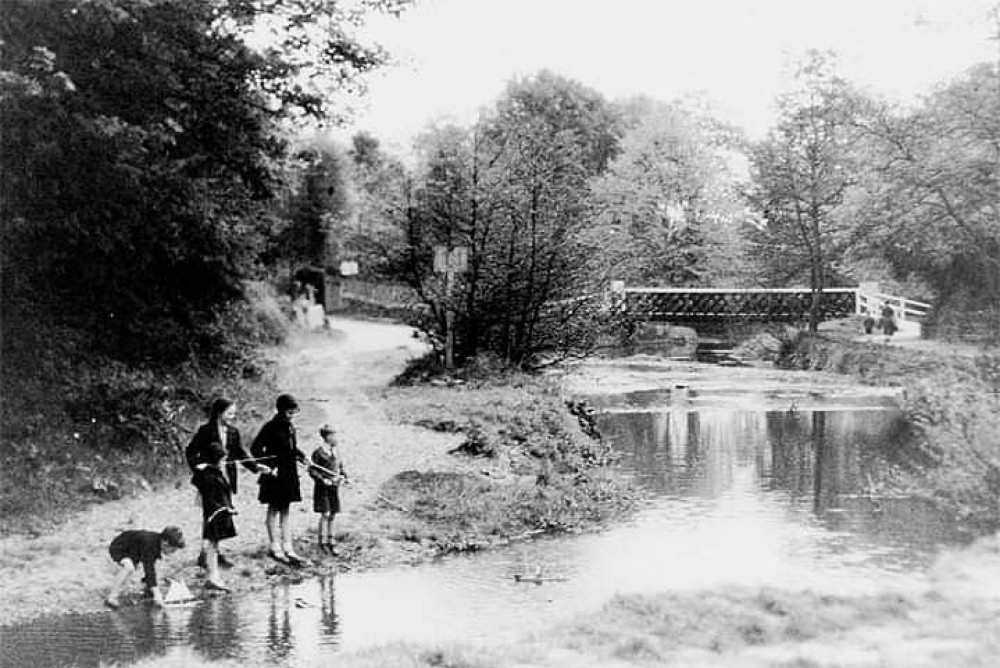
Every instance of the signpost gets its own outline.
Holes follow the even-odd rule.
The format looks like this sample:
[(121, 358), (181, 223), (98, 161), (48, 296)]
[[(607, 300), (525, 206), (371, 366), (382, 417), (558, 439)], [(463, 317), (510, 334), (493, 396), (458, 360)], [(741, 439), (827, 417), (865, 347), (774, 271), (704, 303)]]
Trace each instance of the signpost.
[(454, 278), (456, 273), (462, 273), (467, 270), (468, 260), (468, 248), (460, 246), (454, 247), (440, 245), (435, 247), (434, 264), (434, 272), (445, 274), (446, 325), (445, 340), (445, 366), (448, 371), (454, 370), (454, 310), (452, 304), (452, 295), (454, 287)]

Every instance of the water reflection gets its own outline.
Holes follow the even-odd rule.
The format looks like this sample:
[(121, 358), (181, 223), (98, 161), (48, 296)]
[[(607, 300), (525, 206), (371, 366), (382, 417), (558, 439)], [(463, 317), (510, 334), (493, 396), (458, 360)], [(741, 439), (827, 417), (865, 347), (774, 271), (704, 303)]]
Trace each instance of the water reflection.
[(871, 540), (899, 541), (926, 551), (940, 544), (963, 540), (960, 530), (927, 503), (917, 499), (881, 498), (877, 482), (892, 465), (891, 456), (901, 448), (909, 433), (899, 410), (780, 411), (666, 410), (631, 412), (619, 409), (599, 416), (599, 428), (624, 454), (624, 466), (635, 473), (639, 484), (664, 498), (717, 499), (733, 490), (739, 478), (749, 477), (757, 491), (787, 499), (790, 509), (810, 508), (814, 516), (831, 530), (855, 532)]
[[(4, 666), (89, 666), (131, 662), (181, 646), (209, 659), (264, 657), (277, 666), (317, 665), (334, 660), (334, 653), (392, 641), (508, 643), (543, 626), (598, 607), (616, 593), (711, 588), (735, 584), (803, 587), (840, 592), (878, 588), (889, 582), (909, 581), (931, 560), (939, 544), (962, 540), (950, 522), (916, 500), (873, 497), (870, 492), (906, 436), (899, 413), (885, 410), (802, 410), (756, 411), (647, 407), (634, 410), (621, 406), (598, 417), (600, 431), (623, 453), (623, 464), (650, 493), (651, 501), (633, 520), (600, 533), (533, 541), (478, 555), (452, 558), (415, 568), (328, 577), (246, 594), (215, 597), (189, 608), (160, 611), (144, 608), (89, 615), (67, 615), (0, 629), (0, 663)], [(517, 582), (512, 576), (538, 567), (566, 579), (539, 586)], [(645, 394), (631, 405), (651, 401)]]

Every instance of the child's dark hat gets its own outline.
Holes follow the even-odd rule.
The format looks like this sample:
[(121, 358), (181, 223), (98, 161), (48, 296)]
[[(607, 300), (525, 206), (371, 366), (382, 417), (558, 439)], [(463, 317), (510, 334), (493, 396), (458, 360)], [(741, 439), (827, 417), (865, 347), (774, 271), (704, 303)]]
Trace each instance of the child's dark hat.
[(298, 403), (292, 395), (288, 394), (283, 394), (278, 396), (276, 402), (276, 409), (280, 412), (291, 410), (295, 410), (299, 408)]
[(335, 432), (334, 428), (330, 424), (326, 423), (321, 426), (319, 430), (319, 434), (324, 437)]

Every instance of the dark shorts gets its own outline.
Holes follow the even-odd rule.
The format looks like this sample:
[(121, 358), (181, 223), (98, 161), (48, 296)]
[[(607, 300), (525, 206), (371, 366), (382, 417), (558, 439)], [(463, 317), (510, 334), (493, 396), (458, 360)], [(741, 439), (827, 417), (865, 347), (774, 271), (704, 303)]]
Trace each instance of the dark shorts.
[(341, 508), (340, 504), (338, 487), (334, 486), (326, 486), (317, 484), (314, 488), (313, 499), (313, 510), (318, 513), (325, 514), (335, 514), (340, 512)]

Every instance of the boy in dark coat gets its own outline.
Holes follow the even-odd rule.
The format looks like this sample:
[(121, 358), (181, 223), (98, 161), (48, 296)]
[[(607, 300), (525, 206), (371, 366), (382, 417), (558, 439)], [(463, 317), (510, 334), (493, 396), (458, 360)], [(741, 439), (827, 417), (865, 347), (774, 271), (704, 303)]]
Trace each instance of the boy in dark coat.
[(192, 481), (200, 493), (203, 511), (203, 537), (205, 546), (206, 566), (209, 573), (205, 588), (220, 591), (229, 591), (219, 577), (219, 541), (236, 536), (233, 518), (236, 512), (232, 505), (231, 490), (222, 468), (226, 453), (221, 444), (213, 443), (205, 452), (206, 464), (195, 471)]
[(290, 504), (302, 501), (297, 463), (306, 461), (306, 456), (297, 446), (295, 429), (292, 423), (293, 416), (298, 412), (298, 404), (291, 395), (283, 394), (276, 399), (276, 415), (262, 427), (251, 447), (251, 453), (256, 458), (268, 457), (272, 468), (271, 474), (260, 477), (259, 501), (267, 505), (266, 526), (269, 542), (269, 557), (286, 564), (299, 565), (305, 561), (294, 551), (289, 523)]
[(139, 564), (143, 565), (146, 593), (152, 596), (155, 605), (163, 606), (162, 594), (157, 586), (156, 563), (162, 558), (185, 546), (180, 528), (169, 526), (159, 533), (146, 530), (127, 530), (115, 537), (109, 545), (110, 556), (120, 567), (115, 577), (110, 591), (105, 601), (109, 607), (115, 608), (119, 607), (121, 590), (134, 572)]

